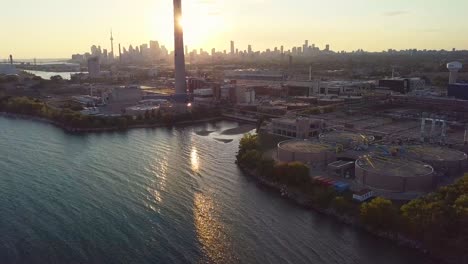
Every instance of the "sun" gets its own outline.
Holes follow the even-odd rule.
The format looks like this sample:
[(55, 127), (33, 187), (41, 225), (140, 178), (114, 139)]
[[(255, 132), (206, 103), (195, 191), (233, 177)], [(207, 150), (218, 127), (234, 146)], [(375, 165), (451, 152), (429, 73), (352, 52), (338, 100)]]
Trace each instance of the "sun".
[[(190, 51), (194, 49), (203, 48), (210, 48), (215, 46), (219, 42), (220, 36), (230, 30), (226, 19), (222, 14), (222, 9), (210, 5), (202, 4), (198, 1), (183, 1), (182, 16), (177, 22), (182, 26), (184, 33), (184, 43), (188, 46)], [(174, 31), (173, 24), (174, 20), (172, 10), (173, 8), (171, 3), (168, 0), (163, 7), (155, 4), (149, 9), (147, 17), (150, 22), (151, 26), (148, 30), (153, 37), (171, 47), (174, 40)], [(165, 12), (160, 17), (151, 15), (162, 9), (169, 10), (172, 12)]]
[(224, 23), (222, 17), (217, 15), (212, 15), (208, 14), (204, 15), (200, 15), (195, 12), (186, 12), (183, 17), (180, 21), (184, 31), (184, 42), (191, 46), (205, 46), (210, 39), (217, 34), (223, 30)]

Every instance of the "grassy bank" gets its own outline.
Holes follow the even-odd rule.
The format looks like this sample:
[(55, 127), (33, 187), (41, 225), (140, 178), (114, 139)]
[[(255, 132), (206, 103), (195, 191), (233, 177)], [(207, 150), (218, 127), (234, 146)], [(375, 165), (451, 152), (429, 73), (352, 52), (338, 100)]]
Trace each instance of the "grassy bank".
[(143, 115), (136, 118), (129, 116), (109, 117), (84, 115), (70, 108), (57, 109), (49, 106), (41, 100), (24, 97), (2, 97), (0, 100), (0, 111), (5, 115), (36, 120), (51, 123), (69, 132), (98, 132), (122, 130), (133, 128), (143, 128), (167, 126), (217, 120), (221, 117), (218, 111), (209, 111), (202, 109), (195, 110), (191, 112), (176, 115), (171, 113), (148, 112)]

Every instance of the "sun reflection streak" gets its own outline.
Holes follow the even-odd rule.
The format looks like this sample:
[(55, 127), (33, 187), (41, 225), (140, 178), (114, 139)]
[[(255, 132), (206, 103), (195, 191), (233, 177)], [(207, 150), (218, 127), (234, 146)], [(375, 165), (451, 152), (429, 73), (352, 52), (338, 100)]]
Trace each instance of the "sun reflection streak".
[(167, 175), (168, 163), (167, 158), (161, 159), (157, 158), (152, 165), (151, 163), (149, 170), (153, 176), (151, 184), (148, 184), (147, 191), (150, 195), (146, 204), (147, 207), (156, 212), (160, 213), (160, 209), (163, 202), (163, 198), (162, 193), (165, 191), (167, 183)]
[(198, 239), (201, 245), (209, 263), (236, 263), (234, 256), (231, 252), (231, 246), (229, 238), (226, 232), (226, 228), (220, 220), (217, 214), (215, 204), (211, 198), (201, 193), (196, 193), (194, 199), (194, 220)]
[(196, 148), (193, 148), (190, 155), (191, 165), (192, 170), (197, 173), (199, 172), (200, 166), (200, 161), (197, 150)]

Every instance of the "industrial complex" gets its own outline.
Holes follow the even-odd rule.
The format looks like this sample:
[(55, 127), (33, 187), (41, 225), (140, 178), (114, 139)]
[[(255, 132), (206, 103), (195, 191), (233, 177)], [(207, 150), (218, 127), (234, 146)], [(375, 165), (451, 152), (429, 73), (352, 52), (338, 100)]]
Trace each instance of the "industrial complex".
[[(303, 45), (286, 50), (284, 47), (255, 52), (251, 45), (244, 51), (236, 49), (234, 41), (230, 41), (230, 52), (189, 51), (184, 42), (181, 23), (182, 11), (181, 0), (174, 0), (174, 51), (170, 52), (156, 41), (136, 47), (118, 48), (118, 54), (114, 54), (114, 33), (110, 35), (110, 52), (93, 44), (90, 53), (76, 54), (61, 68), (55, 64), (15, 63), (11, 54), (7, 63), (0, 64), (0, 92), (8, 96), (26, 96), (40, 99), (53, 109), (74, 108), (84, 116), (121, 117), (156, 124), (162, 115), (185, 115), (195, 109), (221, 114), (221, 118), (256, 124), (260, 133), (267, 133), (282, 139), (274, 151), (275, 160), (283, 162), (299, 161), (309, 166), (312, 177), (322, 177), (345, 181), (357, 193), (368, 190), (380, 195), (418, 195), (452, 181), (467, 169), (468, 133), (468, 74), (457, 58), (462, 58), (466, 51), (423, 51), (411, 50), (370, 53), (360, 50), (348, 53), (331, 51), (329, 44), (322, 50), (307, 40)], [(40, 70), (75, 70), (68, 81), (54, 75), (48, 83), (27, 71)], [(425, 70), (414, 70), (413, 63), (427, 66)], [(390, 66), (381, 61), (393, 60), (397, 66)], [(435, 63), (433, 57), (440, 58)]]

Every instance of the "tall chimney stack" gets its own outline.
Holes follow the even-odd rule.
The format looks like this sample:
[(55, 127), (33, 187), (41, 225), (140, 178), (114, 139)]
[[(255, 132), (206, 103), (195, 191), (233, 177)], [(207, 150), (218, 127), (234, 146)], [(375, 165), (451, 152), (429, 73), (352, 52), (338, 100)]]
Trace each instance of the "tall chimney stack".
[(121, 49), (121, 45), (120, 42), (118, 46), (119, 50), (119, 61), (121, 64), (122, 60), (122, 54)]
[(13, 65), (13, 56), (11, 55), (9, 55), (10, 64)]
[(173, 0), (174, 10), (174, 38), (175, 72), (175, 92), (177, 96), (186, 95), (187, 91), (186, 90), (186, 72), (185, 67), (184, 44), (183, 37), (182, 14), (182, 5), (181, 0)]

